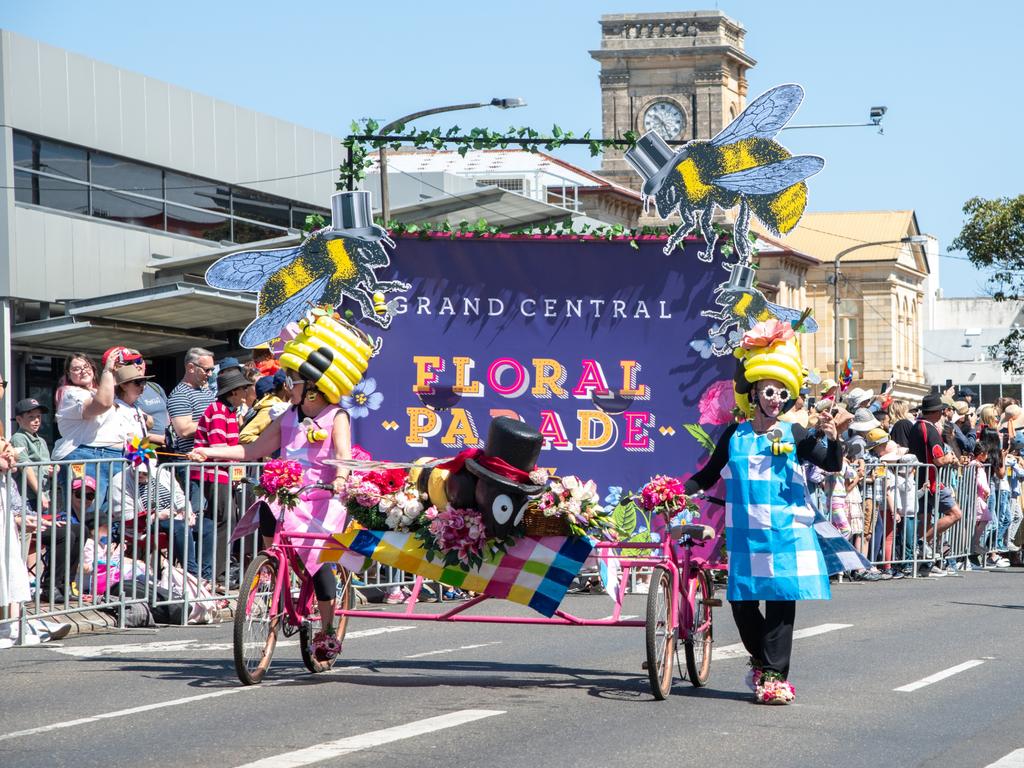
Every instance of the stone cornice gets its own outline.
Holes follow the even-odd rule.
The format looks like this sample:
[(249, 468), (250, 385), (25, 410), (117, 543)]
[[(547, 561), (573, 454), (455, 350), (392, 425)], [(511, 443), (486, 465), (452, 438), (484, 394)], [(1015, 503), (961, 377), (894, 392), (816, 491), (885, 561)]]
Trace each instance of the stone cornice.
[(748, 68), (756, 65), (756, 61), (740, 49), (733, 46), (724, 45), (708, 46), (695, 46), (683, 47), (678, 46), (618, 49), (600, 49), (588, 51), (591, 57), (600, 62), (622, 59), (646, 59), (680, 57), (689, 57), (705, 55), (712, 55), (725, 56)]

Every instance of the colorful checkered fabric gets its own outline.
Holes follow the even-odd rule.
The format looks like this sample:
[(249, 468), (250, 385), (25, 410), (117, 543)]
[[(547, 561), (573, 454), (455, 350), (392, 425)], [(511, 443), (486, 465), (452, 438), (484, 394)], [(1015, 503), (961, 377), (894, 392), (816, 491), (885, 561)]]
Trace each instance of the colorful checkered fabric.
[(320, 562), (335, 562), (350, 570), (363, 570), (368, 559), (454, 587), (526, 605), (548, 618), (553, 615), (593, 547), (589, 540), (577, 537), (523, 537), (505, 552), (486, 559), (477, 570), (446, 566), (438, 560), (430, 561), (420, 540), (410, 533), (366, 530), (354, 524), (333, 537), (338, 546), (327, 545), (320, 555)]
[[(729, 441), (729, 460), (721, 475), (726, 479), (726, 539), (729, 557), (728, 600), (790, 600), (830, 598), (828, 572), (814, 527), (815, 514), (807, 501), (804, 475), (794, 451), (773, 456), (770, 437), (754, 433), (750, 422), (740, 424)], [(783, 443), (794, 444), (791, 424), (779, 422)]]

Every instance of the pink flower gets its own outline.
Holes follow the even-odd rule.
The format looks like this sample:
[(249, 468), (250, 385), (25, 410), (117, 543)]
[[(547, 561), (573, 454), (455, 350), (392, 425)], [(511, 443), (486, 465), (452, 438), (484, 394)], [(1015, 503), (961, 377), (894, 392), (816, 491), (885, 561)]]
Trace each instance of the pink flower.
[(726, 424), (732, 422), (732, 410), (735, 405), (735, 399), (732, 381), (727, 379), (717, 381), (710, 385), (701, 397), (698, 405), (700, 416), (699, 420), (701, 424), (718, 425)]
[(645, 510), (651, 511), (665, 505), (673, 507), (685, 505), (686, 501), (685, 490), (683, 484), (679, 479), (663, 475), (659, 475), (652, 478), (643, 488), (641, 494), (641, 503)]
[(789, 322), (780, 321), (776, 318), (771, 318), (766, 321), (758, 323), (751, 329), (745, 333), (740, 343), (741, 348), (748, 350), (758, 348), (768, 347), (777, 342), (783, 342), (793, 338), (795, 334)]

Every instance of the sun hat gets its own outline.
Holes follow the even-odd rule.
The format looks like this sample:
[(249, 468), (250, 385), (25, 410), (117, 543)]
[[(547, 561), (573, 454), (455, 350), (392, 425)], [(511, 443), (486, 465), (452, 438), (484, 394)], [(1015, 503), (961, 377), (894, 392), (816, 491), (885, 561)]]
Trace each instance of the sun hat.
[(249, 386), (251, 382), (249, 381), (240, 368), (232, 366), (221, 370), (217, 377), (217, 392), (218, 396), (224, 396), (235, 390)]
[(853, 421), (849, 428), (853, 431), (865, 433), (880, 427), (881, 423), (875, 418), (871, 411), (865, 408), (859, 408), (855, 411)]
[(122, 385), (132, 381), (145, 380), (150, 380), (155, 377), (145, 375), (145, 368), (140, 365), (123, 365), (113, 371), (116, 386), (117, 385)]
[(889, 435), (882, 427), (877, 427), (867, 431), (865, 435), (866, 446), (869, 450), (882, 445), (890, 441)]
[(821, 389), (822, 393), (827, 392), (837, 387), (838, 385), (835, 379), (829, 378), (825, 378), (821, 383)]
[(871, 400), (874, 396), (874, 392), (870, 389), (867, 390), (855, 387), (847, 392), (844, 398), (844, 402), (849, 410), (856, 410), (861, 403)]
[(920, 409), (921, 413), (927, 413), (941, 411), (948, 407), (941, 397), (938, 393), (929, 393), (923, 397)]

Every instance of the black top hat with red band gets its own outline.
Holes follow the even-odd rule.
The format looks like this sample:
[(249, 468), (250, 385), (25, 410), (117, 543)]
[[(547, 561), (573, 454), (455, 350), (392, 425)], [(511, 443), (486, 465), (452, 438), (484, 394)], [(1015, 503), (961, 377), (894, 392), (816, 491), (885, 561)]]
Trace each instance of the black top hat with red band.
[(540, 493), (544, 487), (533, 482), (528, 475), (535, 468), (543, 443), (543, 437), (538, 431), (521, 421), (507, 417), (497, 417), (491, 423), (483, 452), (475, 457), (466, 459), (465, 466), (471, 473), (479, 478), (529, 495)]

